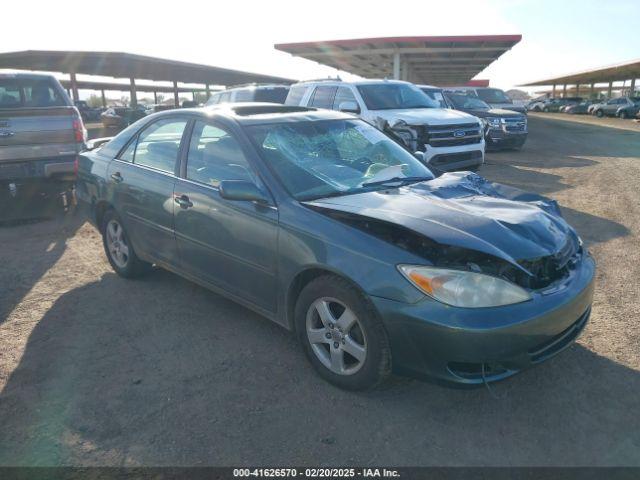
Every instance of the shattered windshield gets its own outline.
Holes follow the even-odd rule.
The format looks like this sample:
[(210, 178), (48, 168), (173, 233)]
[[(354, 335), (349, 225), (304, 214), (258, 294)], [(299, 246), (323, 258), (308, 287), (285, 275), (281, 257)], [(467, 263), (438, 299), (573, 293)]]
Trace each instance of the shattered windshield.
[(324, 120), (251, 126), (246, 129), (265, 161), (275, 172), (289, 192), (298, 200), (304, 200), (355, 193), (432, 179), (433, 175), (430, 170), (407, 151), (377, 129), (360, 120)]

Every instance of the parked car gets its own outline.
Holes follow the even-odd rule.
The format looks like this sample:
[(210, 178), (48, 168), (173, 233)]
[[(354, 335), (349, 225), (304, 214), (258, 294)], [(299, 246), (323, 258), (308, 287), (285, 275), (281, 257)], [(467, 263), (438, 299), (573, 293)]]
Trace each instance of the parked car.
[(495, 109), (474, 95), (451, 92), (444, 90), (444, 96), (448, 104), (454, 109), (468, 113), (481, 119), (485, 126), (485, 137), (486, 149), (521, 149), (527, 139), (527, 116), (510, 110)]
[[(342, 388), (367, 389), (383, 381), (392, 372), (474, 385), (503, 379), (552, 357), (571, 345), (588, 321), (592, 301), (595, 263), (574, 230), (565, 222), (555, 201), (490, 181), (470, 172), (445, 173), (438, 178), (418, 159), (379, 130), (350, 114), (299, 107), (264, 104), (231, 105), (212, 108), (163, 112), (140, 120), (98, 149), (81, 155), (77, 196), (102, 232), (106, 256), (114, 270), (122, 277), (138, 277), (154, 263), (231, 298), (295, 332), (309, 360), (322, 377)], [(274, 358), (255, 359), (266, 364)]]
[(73, 104), (60, 84), (53, 76), (36, 74), (17, 73), (15, 74), (0, 74), (0, 188), (7, 189), (15, 196), (22, 187), (31, 186), (39, 193), (47, 193), (54, 194), (71, 188), (75, 180), (75, 171), (77, 155), (84, 148), (87, 133), (78, 110)]
[(346, 82), (338, 80), (304, 82), (292, 85), (284, 104), (290, 105), (331, 109), (354, 114), (380, 129), (387, 131), (413, 152), (420, 151), (426, 163), (440, 170), (477, 169), (484, 163), (484, 138), (481, 124), (478, 118), (465, 113), (442, 108), (414, 85), (406, 82), (390, 80), (368, 80), (353, 82)]
[(584, 100), (579, 103), (574, 103), (566, 106), (563, 113), (572, 114), (587, 114), (589, 107), (595, 102), (592, 100)]
[(629, 118), (633, 118), (637, 115), (640, 110), (640, 97), (624, 97), (626, 101), (624, 104), (620, 104), (616, 112), (616, 116), (623, 119)]
[(579, 103), (582, 101), (582, 97), (555, 97), (547, 100), (544, 104), (542, 110), (544, 112), (559, 112), (562, 107)]
[(587, 113), (593, 116), (594, 110), (603, 105), (607, 102), (607, 99), (597, 99), (596, 101), (595, 99), (591, 105), (589, 105)]
[(102, 123), (105, 128), (121, 128), (125, 127), (149, 114), (149, 108), (145, 105), (139, 104), (132, 108), (128, 107), (111, 107), (106, 109), (100, 116)]
[(459, 87), (451, 87), (447, 89), (462, 93), (473, 94), (488, 104), (493, 108), (498, 108), (512, 110), (526, 115), (527, 110), (524, 105), (515, 105), (512, 99), (502, 90), (497, 88), (483, 87), (474, 87), (463, 86)]
[(525, 107), (527, 111), (534, 111), (539, 112), (543, 111), (544, 105), (548, 99), (549, 98), (545, 97), (544, 98), (540, 98), (534, 99), (527, 103)]
[(84, 122), (99, 121), (100, 119), (101, 109), (89, 107), (88, 102), (79, 100), (74, 103), (80, 114)]
[(289, 90), (289, 85), (273, 84), (248, 84), (227, 89), (223, 91), (212, 94), (206, 103), (206, 106), (215, 105), (221, 103), (258, 102), (278, 103), (283, 104), (286, 98)]
[(629, 108), (633, 109), (635, 106), (635, 101), (636, 97), (632, 99), (628, 97), (618, 97), (616, 98), (612, 98), (604, 102), (599, 104), (593, 108), (591, 113), (599, 117), (608, 116), (620, 116), (620, 112)]

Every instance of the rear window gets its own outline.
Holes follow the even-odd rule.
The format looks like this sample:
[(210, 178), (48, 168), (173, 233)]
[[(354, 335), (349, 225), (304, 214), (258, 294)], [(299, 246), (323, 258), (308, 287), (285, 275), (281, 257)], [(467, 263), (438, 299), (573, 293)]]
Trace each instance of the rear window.
[(54, 80), (46, 78), (34, 78), (4, 77), (0, 79), (0, 108), (23, 108), (64, 106), (68, 104), (58, 88)]
[(306, 91), (308, 87), (304, 85), (294, 86), (290, 88), (288, 94), (284, 103), (287, 105), (299, 106)]
[(499, 89), (487, 88), (480, 88), (476, 90), (477, 96), (482, 100), (490, 104), (493, 103), (512, 103), (512, 101), (503, 91)]
[(258, 102), (263, 102), (284, 104), (288, 94), (290, 88), (284, 87), (275, 87), (273, 88), (260, 88), (256, 89), (254, 101)]

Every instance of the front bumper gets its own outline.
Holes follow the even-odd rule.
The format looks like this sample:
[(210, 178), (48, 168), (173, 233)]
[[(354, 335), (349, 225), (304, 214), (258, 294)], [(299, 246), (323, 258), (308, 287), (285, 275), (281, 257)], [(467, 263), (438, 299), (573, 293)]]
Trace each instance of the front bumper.
[(469, 309), (447, 306), (428, 297), (413, 305), (373, 296), (373, 302), (380, 313), (390, 339), (394, 371), (409, 376), (434, 379), (448, 383), (475, 385), (505, 378), (554, 356), (572, 344), (588, 321), (594, 289), (595, 262), (587, 254), (559, 289), (546, 294), (536, 293), (531, 301), (508, 306), (476, 309)]
[(442, 171), (462, 170), (481, 166), (484, 162), (485, 142), (483, 138), (480, 142), (472, 144), (460, 146), (442, 147), (434, 147), (428, 144), (425, 147), (424, 158), (427, 164), (433, 166)]
[(486, 140), (487, 149), (500, 149), (519, 148), (523, 146), (526, 141), (528, 133), (526, 130), (522, 132), (506, 132), (502, 129), (498, 129), (490, 128), (485, 136)]

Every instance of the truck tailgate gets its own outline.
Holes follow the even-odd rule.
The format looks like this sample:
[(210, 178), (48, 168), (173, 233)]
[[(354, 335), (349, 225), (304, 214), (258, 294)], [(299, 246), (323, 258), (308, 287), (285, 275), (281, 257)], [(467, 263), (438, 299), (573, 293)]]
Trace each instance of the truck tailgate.
[(73, 125), (76, 115), (74, 107), (63, 107), (24, 108), (16, 109), (0, 109), (0, 162), (13, 162), (29, 160), (62, 157), (79, 152), (81, 144), (76, 141)]

